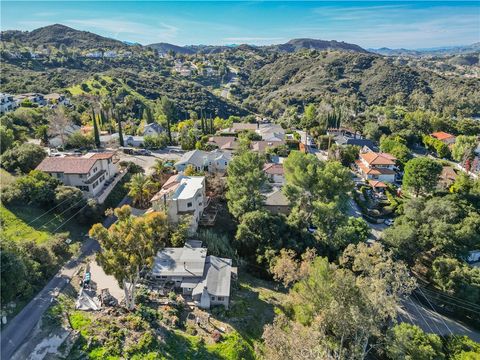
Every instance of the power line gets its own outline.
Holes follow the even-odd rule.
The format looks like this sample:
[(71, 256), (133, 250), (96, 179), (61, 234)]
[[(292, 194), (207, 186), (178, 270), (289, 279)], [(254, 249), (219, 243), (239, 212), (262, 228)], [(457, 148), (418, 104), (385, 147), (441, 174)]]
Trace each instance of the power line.
[(442, 315), (437, 312), (434, 308), (432, 304), (423, 292), (421, 288), (419, 287), (418, 289), (421, 293), (424, 298), (425, 298), (432, 309), (435, 313), (439, 316), (443, 323), (450, 333), (450, 334), (454, 336), (454, 334), (453, 333), (444, 320)]
[(54, 231), (55, 232), (59, 229), (74, 217), (75, 217), (82, 209), (89, 205), (87, 204), (86, 204), (76, 212), (68, 219), (61, 224), (61, 225), (57, 227)]
[(42, 214), (29, 222), (27, 225), (31, 225), (34, 222), (42, 217), (67, 201), (71, 199), (69, 198), (66, 199), (52, 208)]
[[(84, 200), (83, 196), (81, 199), (74, 204), (69, 207), (65, 210), (59, 214), (55, 215), (57, 216), (60, 216), (67, 212), (67, 211), (71, 209)], [(56, 217), (54, 217), (54, 218), (50, 220), (41, 226), (41, 227), (45, 227), (48, 224), (56, 219)]]
[[(437, 329), (437, 334), (438, 334), (443, 337), (443, 335), (441, 333), (440, 329), (435, 321), (432, 320), (433, 324)], [(419, 303), (420, 301), (419, 299), (415, 293), (416, 292), (412, 292), (412, 294)]]
[(423, 321), (426, 325), (431, 331), (432, 333), (436, 333), (435, 332), (430, 325), (426, 320), (425, 318), (419, 309), (414, 300), (410, 299), (411, 302), (414, 306), (418, 313), (421, 317)]
[(477, 305), (477, 304), (464, 299), (461, 299), (457, 297), (453, 296), (443, 292), (438, 291), (425, 288), (424, 287), (424, 291), (428, 292), (432, 294), (440, 296), (445, 297), (454, 301), (456, 301), (463, 304), (478, 308), (479, 311), (480, 309), (480, 305)]

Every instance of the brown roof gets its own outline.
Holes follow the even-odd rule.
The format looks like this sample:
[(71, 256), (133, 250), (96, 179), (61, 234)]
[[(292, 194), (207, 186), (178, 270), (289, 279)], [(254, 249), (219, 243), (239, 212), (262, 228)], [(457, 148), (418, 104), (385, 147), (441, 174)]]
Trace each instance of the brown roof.
[(234, 131), (251, 130), (255, 130), (257, 129), (258, 125), (254, 123), (233, 123), (231, 129)]
[(239, 143), (236, 137), (232, 136), (214, 136), (209, 138), (209, 143), (216, 145), (218, 148), (226, 150), (231, 149), (237, 149), (239, 145)]
[(100, 159), (108, 159), (113, 157), (114, 153), (112, 152), (104, 152), (100, 153), (96, 153), (89, 158)]
[(265, 152), (266, 149), (270, 147), (274, 147), (282, 145), (286, 142), (282, 141), (253, 141), (250, 146), (253, 151), (257, 151), (261, 153)]
[(166, 194), (176, 190), (180, 185), (180, 182), (181, 174), (175, 174), (170, 177), (164, 184), (159, 192), (158, 192), (152, 197), (151, 201), (155, 201), (160, 199)]
[(435, 132), (430, 135), (433, 137), (434, 137), (439, 140), (444, 140), (452, 138), (456, 137), (455, 136), (451, 134), (441, 131), (439, 132)]
[(374, 188), (386, 188), (387, 186), (386, 184), (380, 181), (376, 180), (369, 180), (369, 184)]
[(396, 158), (391, 155), (387, 153), (382, 153), (368, 152), (366, 153), (362, 153), (361, 152), (360, 157), (364, 160), (370, 165), (395, 165), (395, 162)]
[(276, 175), (284, 175), (284, 169), (282, 164), (270, 163), (265, 164), (263, 171), (264, 170), (267, 174)]
[(386, 175), (395, 174), (395, 171), (390, 169), (384, 168), (371, 168), (367, 167), (364, 163), (359, 160), (354, 161), (356, 164), (360, 169), (363, 173), (371, 175)]
[(89, 172), (98, 159), (93, 158), (73, 157), (47, 157), (37, 166), (36, 170), (40, 170), (45, 172), (52, 173), (81, 174), (85, 174)]

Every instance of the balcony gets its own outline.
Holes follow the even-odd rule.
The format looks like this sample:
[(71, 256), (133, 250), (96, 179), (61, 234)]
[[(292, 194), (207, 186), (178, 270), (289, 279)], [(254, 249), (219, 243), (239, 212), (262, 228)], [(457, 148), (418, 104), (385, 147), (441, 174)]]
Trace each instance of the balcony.
[(87, 185), (91, 184), (99, 178), (102, 177), (100, 176), (106, 173), (106, 171), (105, 170), (101, 170), (93, 175), (93, 176), (88, 179), (82, 182)]

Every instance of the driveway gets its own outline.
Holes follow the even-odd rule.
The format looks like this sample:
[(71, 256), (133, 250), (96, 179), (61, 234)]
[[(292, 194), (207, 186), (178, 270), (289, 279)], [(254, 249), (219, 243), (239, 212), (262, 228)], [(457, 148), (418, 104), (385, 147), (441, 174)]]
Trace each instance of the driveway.
[[(379, 240), (381, 237), (382, 233), (388, 226), (383, 223), (378, 224), (372, 223), (371, 223), (367, 221), (367, 223), (371, 230), (370, 240)], [(362, 214), (360, 209), (356, 203), (353, 199), (349, 199), (348, 201), (348, 205), (347, 214), (350, 216), (358, 218), (363, 218)]]
[(152, 151), (152, 155), (148, 156), (138, 155), (128, 155), (120, 151), (117, 154), (120, 161), (130, 161), (140, 166), (145, 170), (145, 174), (149, 175), (153, 173), (152, 167), (155, 163), (155, 159), (170, 160), (175, 162), (179, 160), (185, 152), (177, 147), (168, 147), (163, 150), (156, 150)]
[[(90, 255), (96, 253), (100, 247), (96, 240), (89, 238), (83, 244), (80, 255), (66, 263), (55, 276), (47, 284), (6, 326), (1, 332), (0, 337), (1, 354), (0, 359), (10, 359), (20, 346), (24, 344), (38, 322), (62, 289), (69, 283), (74, 275), (78, 272), (83, 260)], [(103, 225), (108, 228), (116, 221), (116, 217), (112, 216), (105, 219)], [(128, 203), (130, 199), (126, 196), (117, 206), (121, 206)]]

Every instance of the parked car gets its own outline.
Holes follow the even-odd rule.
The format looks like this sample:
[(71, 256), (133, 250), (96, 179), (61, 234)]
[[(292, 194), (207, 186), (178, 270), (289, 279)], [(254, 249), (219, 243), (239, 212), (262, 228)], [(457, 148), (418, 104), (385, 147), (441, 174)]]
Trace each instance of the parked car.
[(148, 156), (152, 155), (151, 151), (145, 149), (141, 149), (137, 151), (137, 154), (141, 155)]
[(387, 219), (383, 222), (388, 226), (389, 226), (393, 225), (394, 221), (393, 219)]

